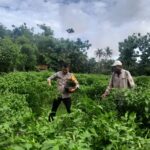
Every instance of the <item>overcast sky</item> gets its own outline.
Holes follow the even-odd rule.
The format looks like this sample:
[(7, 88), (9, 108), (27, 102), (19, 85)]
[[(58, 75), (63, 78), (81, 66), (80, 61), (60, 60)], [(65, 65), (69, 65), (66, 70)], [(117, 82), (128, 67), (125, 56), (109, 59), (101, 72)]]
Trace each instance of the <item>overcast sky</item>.
[[(0, 0), (0, 23), (1, 23), (10, 29), (12, 24), (19, 26), (25, 22), (31, 27), (36, 27), (37, 24), (45, 24), (50, 26), (54, 31), (56, 37), (61, 37), (75, 39), (78, 37), (82, 38), (84, 40), (89, 40), (92, 46), (88, 53), (90, 57), (94, 56), (94, 51), (98, 48), (104, 48), (109, 45), (113, 50), (113, 56), (114, 58), (118, 56), (118, 43), (131, 34), (139, 32), (143, 34), (150, 32), (150, 0)], [(72, 27), (76, 32), (72, 34), (67, 34), (66, 29)]]

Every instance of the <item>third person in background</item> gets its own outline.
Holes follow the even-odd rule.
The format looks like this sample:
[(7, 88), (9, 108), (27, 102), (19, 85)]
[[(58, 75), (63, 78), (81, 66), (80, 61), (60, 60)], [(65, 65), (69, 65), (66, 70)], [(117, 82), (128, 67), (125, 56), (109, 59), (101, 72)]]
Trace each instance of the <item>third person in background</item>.
[[(124, 69), (123, 70), (122, 62), (118, 60), (117, 60), (113, 63), (112, 68), (113, 66), (113, 72), (111, 76), (111, 78), (109, 82), (109, 84), (104, 93), (102, 96), (102, 98), (104, 98), (109, 95), (110, 92), (112, 88), (122, 89), (131, 88), (135, 87), (135, 84), (133, 79), (129, 71), (128, 71)], [(122, 100), (121, 102), (119, 101), (117, 101), (117, 108), (119, 112), (122, 108), (123, 104)]]

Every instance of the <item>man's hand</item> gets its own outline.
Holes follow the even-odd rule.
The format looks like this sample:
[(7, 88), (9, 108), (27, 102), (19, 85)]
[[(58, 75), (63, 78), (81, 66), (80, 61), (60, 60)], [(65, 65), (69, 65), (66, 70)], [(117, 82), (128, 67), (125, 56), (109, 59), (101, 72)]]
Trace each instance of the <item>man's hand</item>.
[(104, 95), (103, 93), (101, 97), (104, 98), (108, 96), (108, 93), (105, 92)]
[(49, 79), (47, 79), (48, 85), (51, 86), (51, 80)]
[(76, 88), (69, 88), (68, 92), (69, 90), (69, 93), (72, 93), (76, 91)]

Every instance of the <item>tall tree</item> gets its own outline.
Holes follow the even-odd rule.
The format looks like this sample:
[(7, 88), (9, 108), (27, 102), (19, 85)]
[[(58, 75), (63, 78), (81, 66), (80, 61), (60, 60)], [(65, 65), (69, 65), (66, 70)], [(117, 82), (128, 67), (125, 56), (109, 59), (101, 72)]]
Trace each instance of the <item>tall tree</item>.
[(112, 49), (109, 48), (111, 47), (107, 47), (104, 49), (105, 53), (105, 58), (107, 59), (111, 57), (112, 55)]
[(43, 33), (42, 31), (42, 35), (47, 36), (53, 36), (53, 29), (52, 31), (51, 27), (47, 26), (44, 24), (37, 24), (37, 25), (40, 29), (44, 31)]
[(98, 57), (99, 61), (103, 56), (104, 54), (103, 49), (100, 49), (98, 48), (95, 53), (96, 57)]
[(119, 58), (123, 63), (125, 67), (134, 73), (143, 74), (145, 74), (150, 75), (150, 68), (149, 70), (150, 62), (150, 33), (146, 33), (148, 34), (142, 36), (139, 32), (138, 34), (134, 34), (131, 36), (130, 36), (122, 42), (119, 43), (119, 48), (120, 56)]
[(140, 51), (140, 55), (138, 56), (140, 56), (140, 60), (138, 66), (138, 72), (139, 74), (143, 74), (150, 75), (150, 33), (147, 33), (147, 34), (143, 36), (139, 35), (138, 47)]
[(20, 36), (24, 36), (30, 38), (28, 39), (33, 40), (33, 36), (34, 32), (33, 34), (34, 28), (28, 28), (26, 23), (22, 24), (21, 26), (17, 27), (14, 25), (12, 25), (13, 29), (12, 33), (12, 37), (15, 39)]
[(11, 30), (8, 30), (5, 26), (0, 23), (0, 39), (5, 37), (6, 36), (10, 36), (11, 34)]
[(25, 71), (25, 70), (29, 71), (27, 70), (32, 70), (36, 67), (35, 66), (37, 63), (36, 58), (37, 60), (37, 46), (33, 43), (25, 36), (21, 36), (17, 38), (16, 41), (16, 42), (20, 48), (20, 60), (19, 67), (20, 69)]
[(19, 62), (19, 58), (20, 52), (19, 54), (19, 49), (18, 45), (13, 42), (9, 37), (7, 37), (5, 38), (0, 40), (0, 70), (1, 72), (5, 72), (6, 70), (6, 72), (15, 70)]
[(119, 43), (119, 50), (120, 54), (119, 58), (123, 63), (123, 65), (131, 71), (135, 71), (136, 67), (136, 62), (137, 60), (135, 50), (138, 46), (138, 38), (134, 33), (132, 36), (128, 36), (128, 38), (124, 40), (125, 41)]

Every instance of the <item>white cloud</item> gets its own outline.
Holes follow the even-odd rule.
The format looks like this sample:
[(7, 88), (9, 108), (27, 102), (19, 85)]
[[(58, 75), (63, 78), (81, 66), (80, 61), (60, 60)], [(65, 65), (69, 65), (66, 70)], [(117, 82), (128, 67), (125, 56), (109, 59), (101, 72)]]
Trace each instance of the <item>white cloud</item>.
[[(150, 8), (149, 4), (150, 0), (88, 0), (48, 0), (45, 3), (44, 0), (0, 0), (0, 14), (1, 22), (8, 27), (11, 27), (12, 24), (19, 25), (26, 21), (27, 25), (36, 27), (36, 24), (40, 24), (44, 23), (52, 27), (57, 37), (62, 37), (74, 39), (80, 37), (85, 40), (87, 39), (93, 44), (89, 52), (89, 56), (94, 56), (94, 50), (98, 48), (104, 48), (109, 45), (114, 51), (114, 57), (118, 57), (118, 42), (135, 32), (139, 32), (143, 33), (150, 32), (150, 20), (149, 22), (150, 14)], [(66, 31), (66, 29), (71, 27), (75, 29), (75, 33), (69, 35)]]

